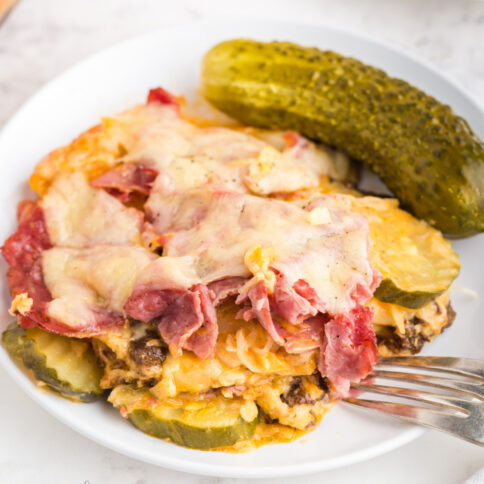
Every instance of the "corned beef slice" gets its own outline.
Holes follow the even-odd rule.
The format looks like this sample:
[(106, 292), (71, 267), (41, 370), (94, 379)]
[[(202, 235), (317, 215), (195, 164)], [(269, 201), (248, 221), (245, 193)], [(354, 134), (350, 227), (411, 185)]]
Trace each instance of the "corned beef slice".
[(128, 163), (122, 163), (102, 175), (91, 182), (91, 186), (98, 188), (102, 188), (122, 202), (125, 203), (131, 200), (136, 193), (147, 196), (150, 192), (154, 181), (158, 173), (155, 169), (140, 164)]
[(173, 353), (177, 354), (182, 347), (192, 351), (201, 358), (212, 357), (218, 332), (215, 310), (207, 287), (198, 283), (188, 290), (172, 289), (144, 289), (143, 287), (135, 289), (125, 305), (125, 310), (130, 316), (145, 322), (152, 321), (156, 322), (161, 335)]
[(373, 314), (370, 308), (363, 306), (358, 306), (347, 315), (337, 315), (324, 325), (324, 334), (319, 367), (321, 374), (328, 376), (338, 396), (345, 396), (349, 390), (350, 382), (356, 382), (372, 371), (372, 367), (378, 358), (372, 321)]
[(172, 94), (168, 91), (160, 87), (150, 90), (147, 99), (147, 104), (158, 103), (165, 105), (169, 105), (173, 106), (177, 111), (180, 107), (180, 103), (177, 97)]
[(39, 258), (42, 251), (51, 247), (50, 241), (45, 222), (43, 211), (34, 201), (26, 200), (19, 203), (17, 211), (18, 226), (17, 231), (6, 240), (2, 248), (2, 255), (10, 266), (7, 273), (8, 282), (12, 298), (25, 292), (34, 300), (31, 310), (24, 315), (18, 314), (18, 320), (20, 325), (25, 328), (34, 326), (36, 322), (33, 318), (40, 320), (39, 316), (43, 311), (45, 303), (52, 299), (43, 281), (41, 262)]

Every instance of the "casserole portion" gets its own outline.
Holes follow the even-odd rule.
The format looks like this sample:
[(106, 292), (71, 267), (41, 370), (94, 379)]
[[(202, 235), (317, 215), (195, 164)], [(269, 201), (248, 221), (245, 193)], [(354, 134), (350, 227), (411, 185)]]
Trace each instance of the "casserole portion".
[[(85, 388), (65, 386), (76, 379), (72, 357), (79, 358), (79, 368), (96, 367), (86, 377), (94, 396), (109, 393), (108, 400), (144, 432), (188, 447), (244, 451), (266, 443), (288, 441), (315, 427), (334, 400), (346, 396), (351, 383), (366, 377), (380, 354), (416, 352), (452, 320), (447, 288), (458, 271), (458, 259), (440, 233), (399, 209), (393, 201), (362, 196), (347, 186), (355, 171), (347, 158), (294, 133), (197, 125), (182, 116), (178, 99), (160, 88), (150, 92), (147, 103), (107, 119), (69, 145), (48, 155), (37, 167), (29, 182), (40, 198), (19, 204), (17, 230), (1, 248), (9, 267), (7, 276), (12, 297), (11, 311), (20, 324), (10, 334), (45, 335), (53, 343), (37, 349), (24, 338), (9, 348), (53, 390), (87, 401)], [(32, 351), (49, 371), (37, 371), (29, 362)], [(69, 371), (54, 373), (54, 362), (66, 361), (69, 352)], [(411, 261), (408, 272), (397, 258), (400, 252)], [(60, 348), (54, 359), (49, 351)]]

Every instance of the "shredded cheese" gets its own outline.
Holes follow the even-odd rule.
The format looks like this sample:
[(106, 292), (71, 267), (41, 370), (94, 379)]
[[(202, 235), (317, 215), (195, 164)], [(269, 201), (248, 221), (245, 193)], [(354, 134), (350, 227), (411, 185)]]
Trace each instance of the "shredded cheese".
[(257, 406), (254, 401), (248, 401), (241, 407), (240, 411), (241, 417), (247, 422), (251, 422), (256, 418), (258, 414), (258, 410)]
[(317, 207), (312, 210), (307, 214), (306, 219), (311, 225), (323, 225), (330, 224), (332, 220), (331, 221), (331, 216), (329, 210), (325, 207)]
[(9, 314), (13, 316), (17, 314), (24, 315), (31, 310), (33, 303), (33, 299), (29, 297), (27, 293), (23, 293), (16, 295), (12, 302), (9, 310)]
[(259, 245), (255, 245), (246, 252), (244, 256), (244, 262), (247, 268), (254, 276), (244, 287), (242, 291), (243, 292), (258, 282), (263, 281), (269, 292), (272, 294), (276, 280), (274, 272), (270, 269), (270, 265), (273, 261), (275, 256), (274, 253), (274, 249), (272, 246), (262, 247)]

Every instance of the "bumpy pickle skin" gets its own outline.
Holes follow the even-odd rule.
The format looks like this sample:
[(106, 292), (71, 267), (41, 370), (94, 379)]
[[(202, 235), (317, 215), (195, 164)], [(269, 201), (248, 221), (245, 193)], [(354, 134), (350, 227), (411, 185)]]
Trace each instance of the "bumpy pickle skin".
[(2, 344), (12, 356), (21, 361), (26, 368), (31, 370), (36, 380), (44, 383), (51, 390), (70, 400), (87, 403), (96, 400), (101, 397), (104, 393), (99, 384), (101, 376), (101, 370), (97, 364), (96, 358), (88, 342), (49, 333), (37, 328), (22, 329), (17, 323), (12, 323), (2, 335)]
[(202, 73), (202, 90), (205, 97), (220, 110), (245, 123), (261, 127), (297, 130), (308, 137), (338, 148), (372, 168), (400, 200), (403, 206), (450, 237), (465, 237), (484, 231), (484, 146), (464, 119), (454, 114), (450, 108), (404, 81), (390, 77), (381, 70), (333, 52), (303, 47), (287, 42), (262, 42), (240, 39), (221, 43), (212, 48), (204, 58)]

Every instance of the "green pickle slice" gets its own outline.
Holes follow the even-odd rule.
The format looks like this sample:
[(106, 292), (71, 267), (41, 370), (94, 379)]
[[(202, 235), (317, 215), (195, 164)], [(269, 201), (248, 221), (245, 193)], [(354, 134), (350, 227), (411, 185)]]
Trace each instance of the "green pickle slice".
[[(206, 400), (186, 403), (182, 406), (158, 401), (152, 397), (148, 390), (135, 388), (128, 385), (122, 385), (115, 388), (108, 399), (114, 406), (125, 409), (132, 423), (139, 429), (148, 434), (161, 439), (169, 439), (175, 443), (190, 448), (207, 450), (230, 446), (241, 440), (251, 438), (259, 422), (258, 411), (250, 412), (248, 417), (243, 410), (248, 405), (245, 401), (237, 398), (231, 399), (219, 396)], [(257, 410), (254, 403), (250, 402), (253, 407)]]
[(38, 328), (23, 329), (16, 323), (12, 323), (2, 335), (2, 343), (11, 355), (21, 361), (27, 369), (32, 370), (34, 377), (38, 380), (45, 383), (47, 387), (65, 397), (75, 401), (90, 402), (99, 398), (103, 393), (99, 383), (102, 375), (102, 371), (98, 364), (89, 342), (50, 333)]
[(202, 73), (202, 92), (209, 102), (229, 115), (247, 124), (267, 128), (291, 129), (343, 151), (370, 167), (409, 210), (449, 236), (463, 237), (484, 231), (484, 145), (465, 121), (445, 105), (404, 81), (390, 77), (383, 71), (334, 52), (302, 47), (288, 42), (262, 42), (240, 39), (220, 43), (212, 48), (204, 58)]
[(352, 208), (366, 217), (369, 223), (371, 235), (371, 245), (370, 256), (372, 263), (383, 275), (383, 279), (374, 296), (381, 301), (396, 304), (410, 308), (419, 308), (435, 298), (449, 288), (452, 282), (458, 275), (460, 268), (459, 257), (453, 252), (450, 242), (444, 239), (441, 233), (423, 221), (416, 219), (404, 210), (398, 209), (398, 200), (373, 197), (353, 198)]

